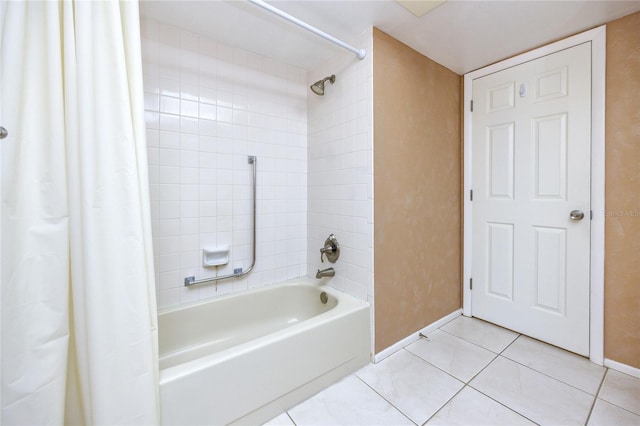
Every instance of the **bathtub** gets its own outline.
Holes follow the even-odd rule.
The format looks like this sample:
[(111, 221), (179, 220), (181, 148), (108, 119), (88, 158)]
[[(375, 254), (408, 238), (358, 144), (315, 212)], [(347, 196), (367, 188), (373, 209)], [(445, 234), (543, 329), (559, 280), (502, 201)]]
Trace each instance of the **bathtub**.
[(185, 306), (164, 310), (159, 313), (160, 384), (161, 422), (165, 425), (185, 425), (260, 424), (288, 409), (369, 362), (371, 357), (369, 305), (310, 279), (302, 278), (275, 285)]

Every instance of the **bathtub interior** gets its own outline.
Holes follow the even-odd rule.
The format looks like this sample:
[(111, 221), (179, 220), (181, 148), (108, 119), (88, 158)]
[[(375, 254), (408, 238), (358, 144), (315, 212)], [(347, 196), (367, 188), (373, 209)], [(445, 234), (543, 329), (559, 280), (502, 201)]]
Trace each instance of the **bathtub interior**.
[[(298, 282), (285, 284), (223, 297), (163, 311), (159, 314), (159, 339), (160, 369), (167, 368), (212, 353), (219, 352), (293, 326), (301, 322), (330, 311), (338, 305), (338, 300), (335, 295), (326, 292), (317, 286), (312, 286)], [(322, 292), (327, 298), (325, 303), (321, 298)]]

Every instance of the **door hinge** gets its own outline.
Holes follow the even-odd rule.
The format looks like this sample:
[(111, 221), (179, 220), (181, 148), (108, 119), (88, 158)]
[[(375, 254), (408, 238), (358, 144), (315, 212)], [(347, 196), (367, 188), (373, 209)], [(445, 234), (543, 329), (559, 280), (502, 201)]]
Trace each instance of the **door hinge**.
[(470, 278), (470, 290), (474, 289), (473, 288), (472, 278)]
[(590, 214), (590, 220), (593, 220), (593, 212), (591, 209)]
[(470, 111), (473, 112), (473, 100), (471, 100), (470, 103)]
[(473, 201), (473, 190), (470, 190), (470, 201)]

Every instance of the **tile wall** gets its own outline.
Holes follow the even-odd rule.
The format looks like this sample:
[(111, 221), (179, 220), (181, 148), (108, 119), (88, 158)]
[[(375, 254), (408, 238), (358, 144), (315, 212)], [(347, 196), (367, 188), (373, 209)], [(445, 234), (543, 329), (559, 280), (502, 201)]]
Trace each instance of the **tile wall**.
[[(158, 303), (161, 308), (307, 275), (307, 71), (253, 53), (223, 45), (179, 28), (149, 20), (142, 20), (143, 62), (147, 135)], [(251, 170), (247, 160), (248, 155), (258, 156), (257, 221), (257, 263), (249, 276), (188, 288), (183, 286), (184, 277), (194, 275), (197, 279), (231, 273), (236, 268), (248, 268), (251, 262)], [(201, 249), (230, 246), (231, 252), (229, 265), (203, 269)]]
[[(326, 281), (332, 286), (362, 300), (369, 301), (373, 312), (373, 126), (373, 64), (372, 57), (373, 47), (371, 29), (350, 44), (367, 50), (367, 56), (361, 61), (349, 51), (341, 52), (323, 63), (315, 70), (308, 73), (308, 85), (333, 74), (337, 75), (335, 84), (326, 83), (324, 97), (308, 92), (308, 239), (307, 247), (308, 274), (313, 277), (319, 268), (335, 267), (336, 276)], [(320, 249), (331, 232), (335, 234), (341, 246), (341, 256), (335, 264), (320, 263)]]

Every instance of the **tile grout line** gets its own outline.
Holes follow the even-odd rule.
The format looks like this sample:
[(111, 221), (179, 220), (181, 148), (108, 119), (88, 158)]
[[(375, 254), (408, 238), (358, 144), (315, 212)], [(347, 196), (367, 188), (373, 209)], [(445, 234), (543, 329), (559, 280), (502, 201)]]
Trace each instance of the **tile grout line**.
[(474, 390), (500, 405), (504, 407), (510, 411), (524, 418), (537, 425), (541, 425), (529, 417), (528, 417), (522, 413), (519, 412), (500, 401), (494, 398), (469, 384), (470, 385), (467, 385), (469, 388)]
[(289, 413), (289, 411), (285, 411), (285, 413), (290, 420), (294, 426), (298, 426), (297, 425)]
[(469, 385), (465, 384), (464, 385), (460, 390), (459, 390), (449, 399), (425, 421), (422, 425), (422, 426), (426, 426), (427, 423), (433, 418), (457, 396)]
[(484, 371), (497, 359), (502, 355), (498, 354), (495, 354), (495, 357), (494, 357), (482, 368), (465, 383), (466, 385), (470, 385), (471, 381), (472, 381), (477, 377)]
[[(522, 335), (520, 334), (515, 338), (506, 346), (502, 349), (500, 353), (497, 353), (453, 334), (442, 330), (446, 333), (456, 338), (485, 350), (495, 355), (490, 361), (466, 382), (465, 382), (454, 376), (450, 373), (424, 359), (418, 355), (407, 349), (406, 349), (408, 345), (401, 349), (404, 350), (428, 365), (433, 367), (460, 382), (463, 383), (463, 387), (434, 413), (425, 423), (427, 422), (467, 386), (479, 392), (481, 392), (471, 386), (470, 385), (471, 381), (480, 374), (491, 364), (510, 346)], [(516, 411), (497, 401), (496, 402), (521, 416), (527, 418)], [(427, 335), (420, 334), (422, 338), (429, 340)], [(487, 395), (486, 396), (495, 401), (495, 400)], [(441, 330), (440, 328), (436, 330)]]
[[(506, 357), (502, 355), (497, 355), (499, 356), (495, 358), (501, 357), (505, 359), (513, 362), (536, 373), (555, 381), (570, 387), (587, 395), (595, 398), (591, 405), (589, 415), (595, 403), (596, 396), (577, 388), (558, 379), (538, 371), (518, 362)], [(480, 390), (470, 385), (474, 389), (486, 396), (515, 412), (533, 422), (537, 424), (536, 422), (523, 414), (493, 398)], [(588, 420), (589, 414), (586, 419)]]
[[(503, 358), (511, 361), (526, 368), (556, 381), (564, 384), (573, 388), (589, 395), (594, 395), (586, 391), (555, 377), (522, 363), (507, 356), (502, 354), (510, 347), (522, 336), (527, 337), (519, 333), (519, 336), (502, 350), (498, 355), (503, 357)], [(607, 370), (603, 376), (602, 382), (606, 374)], [(596, 394), (593, 396), (597, 396), (597, 392)], [(598, 390), (599, 393), (599, 387)]]
[[(469, 385), (470, 382), (500, 356), (500, 353), (496, 353), (473, 342), (471, 342), (461, 337), (438, 328), (437, 330), (442, 331), (451, 336), (460, 340), (471, 344), (481, 349), (483, 349), (495, 355), (488, 363), (466, 382), (465, 382), (454, 376), (450, 373), (424, 359), (417, 354), (407, 349), (406, 349), (408, 345), (401, 349), (412, 355), (428, 365), (433, 367), (451, 377), (457, 381), (463, 384), (463, 387), (461, 388), (450, 398), (432, 415), (421, 425), (424, 426), (430, 420), (467, 387), (478, 391)], [(428, 342), (430, 340), (428, 336), (421, 333), (418, 342), (421, 338), (425, 338)], [(520, 335), (519, 335), (502, 350), (503, 351), (507, 349)], [(499, 404), (502, 405), (506, 408), (520, 415), (519, 413), (501, 403)], [(448, 324), (454, 320), (447, 323)]]
[(510, 347), (521, 337), (523, 336), (522, 334), (518, 333), (518, 336), (514, 339), (506, 346), (501, 351), (498, 355), (501, 355)]
[[(419, 360), (436, 369), (439, 371), (444, 373), (450, 377), (463, 384), (463, 388), (466, 383), (458, 378), (454, 376), (450, 373), (435, 365), (424, 359), (417, 354), (405, 348), (401, 348), (409, 354), (419, 359)], [(492, 360), (488, 363), (490, 364), (493, 360)]]
[[(480, 348), (499, 355), (500, 354), (513, 343), (517, 340), (517, 338), (521, 336), (521, 334), (517, 334), (519, 335), (513, 339), (505, 348), (501, 349), (500, 352), (496, 352), (492, 350), (478, 344), (474, 342), (468, 340), (462, 337), (455, 334), (442, 329), (438, 329), (448, 334), (449, 335), (457, 338), (471, 344)], [(494, 326), (500, 328), (502, 327), (496, 326)]]
[[(597, 393), (592, 395), (591, 393), (579, 388), (576, 386), (566, 382), (556, 377), (554, 377), (544, 372), (538, 370), (532, 367), (522, 363), (518, 361), (503, 355), (499, 355), (505, 359), (511, 361), (532, 371), (542, 375), (553, 380), (563, 384), (572, 388), (588, 395), (597, 397)], [(602, 380), (604, 379), (605, 373)], [(599, 387), (598, 390), (599, 392)]]
[[(461, 337), (443, 330), (446, 333), (463, 341), (470, 343), (495, 355), (488, 363), (466, 382), (461, 382), (465, 385), (430, 417), (422, 426), (424, 426), (439, 412), (460, 393), (467, 387), (476, 391), (510, 411), (528, 420), (537, 425), (537, 423), (521, 413), (475, 388), (469, 383), (479, 375), (500, 356), (508, 348), (522, 335), (518, 334), (515, 338), (498, 353), (492, 351), (473, 342), (471, 342)], [(432, 364), (408, 350), (407, 351), (428, 364), (442, 371), (457, 380), (461, 381), (449, 373)]]
[(600, 393), (602, 390), (605, 381), (608, 374), (612, 369), (608, 367), (605, 367), (606, 369), (597, 392), (595, 395), (594, 403), (592, 409), (589, 414), (589, 418), (595, 406), (595, 402), (599, 399), (615, 407), (625, 411), (629, 413), (640, 417), (640, 413), (637, 413), (608, 400), (599, 397)]
[(417, 357), (428, 364), (442, 371), (457, 380), (467, 385), (487, 368), (491, 364), (509, 347), (522, 335), (520, 334), (504, 348), (498, 353), (492, 351), (458, 336), (448, 333), (449, 334), (465, 342), (470, 343), (495, 355), (488, 363), (475, 374), (466, 382), (464, 382), (441, 368), (430, 363), (416, 354), (408, 350), (406, 351)]
[[(515, 363), (534, 372), (575, 389), (593, 397), (585, 422), (587, 425), (591, 417), (597, 401), (601, 392), (610, 369), (606, 367), (596, 392), (592, 394), (566, 382), (508, 357), (503, 354), (523, 335), (519, 334), (498, 353), (492, 351), (486, 348), (440, 328), (437, 328), (451, 336), (492, 353), (495, 355), (490, 361), (473, 376), (469, 380), (465, 382), (454, 376), (448, 372), (424, 359), (417, 354), (407, 349), (413, 342), (401, 348), (391, 355), (397, 354), (400, 350), (404, 350), (428, 365), (434, 367), (464, 385), (445, 402), (424, 422), (420, 424), (413, 420), (399, 408), (357, 374), (357, 372), (351, 373), (398, 412), (411, 422), (411, 424), (424, 426), (440, 412), (446, 406), (450, 403), (467, 387), (477, 392), (510, 411), (535, 424), (538, 424), (530, 418), (488, 395), (471, 385), (471, 382), (487, 369), (494, 361), (500, 357)], [(636, 414), (635, 413), (603, 399), (601, 400), (632, 414)], [(284, 411), (294, 426), (296, 425), (288, 411)], [(430, 340), (428, 336), (421, 333), (419, 339), (423, 337), (428, 341)], [(444, 327), (455, 319), (443, 325)]]
[(351, 374), (364, 384), (379, 396), (403, 416), (409, 420), (413, 425), (420, 426), (415, 422), (406, 414), (399, 408), (385, 397), (381, 394), (364, 380), (360, 378), (355, 372)]
[(594, 409), (600, 393), (604, 384), (604, 382), (609, 371), (609, 368), (605, 367), (605, 375), (604, 373), (600, 382), (589, 411), (585, 424), (588, 424)]
[(467, 382), (465, 386), (476, 391), (485, 396), (491, 400), (504, 407), (510, 411), (528, 420), (537, 425), (539, 424), (522, 413), (518, 412), (513, 408), (494, 398), (471, 385), (471, 381), (472, 381), (477, 377), (490, 365), (497, 359), (500, 357), (506, 358), (501, 354), (505, 351), (519, 339), (523, 334), (517, 334), (519, 335), (515, 338), (506, 346), (484, 367)]
[[(500, 354), (502, 357), (523, 366), (524, 367), (564, 384), (589, 395), (593, 395), (597, 398), (605, 378), (609, 370), (607, 367), (602, 367), (605, 368), (605, 372), (602, 377), (600, 384), (595, 394), (592, 394), (560, 379), (552, 376), (546, 373), (527, 365), (522, 363), (503, 354), (506, 350), (510, 347), (521, 337), (529, 337), (522, 334), (519, 334), (518, 338), (514, 339), (508, 346), (504, 348)], [(534, 339), (538, 342), (549, 345), (545, 342), (541, 341)], [(557, 348), (567, 352), (571, 353), (561, 348)]]
[[(507, 357), (502, 354), (519, 339), (523, 335), (519, 334), (517, 338), (515, 339), (508, 345), (486, 366), (477, 374), (470, 380), (468, 386), (508, 409), (511, 411), (536, 424), (539, 424), (532, 419), (499, 401), (481, 391), (470, 384), (472, 380), (480, 374), (492, 363), (499, 357), (511, 361), (528, 369), (549, 378), (553, 380), (571, 387), (588, 395), (592, 395), (588, 393), (556, 378), (550, 376), (546, 374), (520, 363)], [(588, 422), (588, 419), (595, 403), (595, 398), (586, 421)], [(597, 400), (597, 394), (593, 395)], [(602, 380), (604, 381), (604, 375)]]

